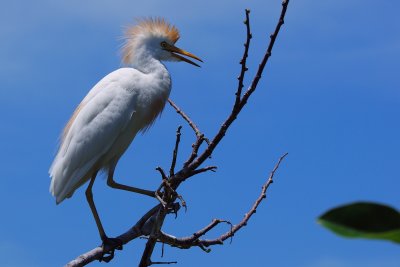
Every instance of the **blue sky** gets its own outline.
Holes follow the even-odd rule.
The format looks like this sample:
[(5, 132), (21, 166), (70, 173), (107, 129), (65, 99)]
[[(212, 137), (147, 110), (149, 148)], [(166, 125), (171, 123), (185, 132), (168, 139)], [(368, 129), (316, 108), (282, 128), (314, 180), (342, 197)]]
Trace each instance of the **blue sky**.
[[(179, 236), (191, 234), (216, 217), (238, 222), (259, 194), (260, 188), (279, 156), (285, 152), (290, 153), (277, 173), (275, 182), (268, 192), (268, 197), (246, 228), (235, 236), (232, 244), (216, 247), (208, 255), (199, 249), (184, 251), (166, 247), (164, 260), (179, 260), (179, 266), (207, 266), (392, 267), (400, 265), (399, 246), (385, 242), (341, 239), (326, 231), (316, 224), (316, 217), (328, 208), (347, 202), (362, 200), (379, 201), (399, 208), (400, 128), (399, 124), (400, 84), (398, 77), (400, 57), (400, 4), (396, 1), (294, 1), (290, 3), (286, 21), (258, 90), (216, 151), (210, 163), (220, 166), (218, 172), (198, 176), (182, 186), (179, 191), (189, 204), (187, 213), (181, 212), (178, 219), (169, 218), (164, 230)], [(233, 100), (245, 33), (243, 23), (244, 8), (250, 8), (253, 36), (247, 83), (252, 78), (280, 12), (280, 1), (133, 1), (2, 1), (0, 13), (0, 111), (2, 124), (0, 134), (0, 158), (2, 174), (0, 181), (0, 209), (2, 213), (0, 227), (0, 266), (18, 267), (33, 266), (60, 266), (99, 243), (99, 237), (82, 189), (78, 190), (72, 198), (57, 206), (48, 191), (50, 181), (47, 172), (56, 150), (58, 136), (75, 107), (95, 83), (105, 75), (120, 66), (118, 50), (121, 44), (123, 26), (132, 23), (135, 17), (163, 16), (179, 28), (182, 36), (177, 44), (205, 60), (201, 69), (182, 63), (167, 63), (173, 79), (172, 98), (192, 117), (207, 136), (212, 136), (228, 113)], [(184, 124), (180, 163), (185, 159), (194, 135), (171, 108), (167, 107), (161, 118), (146, 135), (138, 136), (117, 167), (116, 176), (119, 181), (145, 188), (155, 188), (161, 179), (154, 169), (158, 165), (168, 168), (176, 127)], [(154, 204), (154, 200), (108, 189), (104, 180), (98, 179), (95, 185), (94, 196), (107, 233), (112, 236), (126, 230), (143, 212)], [(134, 266), (143, 251), (143, 239), (128, 244), (109, 266)], [(210, 237), (228, 230), (222, 225)], [(158, 260), (161, 253), (159, 246), (153, 256)], [(98, 262), (90, 266), (105, 266)]]

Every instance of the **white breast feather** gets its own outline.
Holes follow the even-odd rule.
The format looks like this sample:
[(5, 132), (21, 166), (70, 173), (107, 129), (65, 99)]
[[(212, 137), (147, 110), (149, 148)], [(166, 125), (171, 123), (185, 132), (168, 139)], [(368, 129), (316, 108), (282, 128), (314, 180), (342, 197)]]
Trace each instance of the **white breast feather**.
[(132, 74), (139, 75), (137, 71), (132, 69), (119, 69), (102, 79), (88, 94), (84, 101), (86, 101), (65, 135), (62, 142), (58, 153), (49, 171), (52, 178), (50, 189), (51, 193), (56, 197), (58, 203), (67, 197), (71, 196), (74, 190), (83, 183), (84, 175), (91, 170), (96, 162), (109, 150), (111, 146), (129, 122), (135, 110), (135, 105), (137, 94), (135, 88), (140, 82), (133, 79), (128, 79)]

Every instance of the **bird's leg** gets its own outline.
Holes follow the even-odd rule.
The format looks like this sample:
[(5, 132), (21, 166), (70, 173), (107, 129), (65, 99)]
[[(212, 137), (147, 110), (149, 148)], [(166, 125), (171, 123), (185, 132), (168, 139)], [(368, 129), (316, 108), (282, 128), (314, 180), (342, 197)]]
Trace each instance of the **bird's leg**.
[[(164, 187), (165, 193), (171, 197), (179, 199), (181, 201), (182, 205), (185, 209), (185, 211), (187, 211), (187, 207), (186, 202), (181, 195), (178, 194), (175, 189), (172, 188), (171, 185), (167, 179), (163, 179), (163, 181), (161, 185), (157, 191), (156, 191), (157, 193), (160, 192), (161, 188)], [(177, 215), (177, 211), (174, 206), (171, 210), (170, 212), (175, 214), (176, 215)], [(160, 201), (162, 205), (164, 203)], [(164, 205), (163, 205), (164, 207), (166, 206)]]
[(96, 171), (92, 177), (86, 190), (86, 197), (91, 210), (95, 220), (100, 236), (102, 240), (106, 238), (106, 235), (103, 227), (101, 222), (95, 205), (93, 199), (92, 189), (97, 173)]
[(115, 182), (113, 176), (114, 176), (115, 164), (112, 164), (109, 168), (108, 172), (107, 185), (113, 188), (127, 191), (145, 195), (156, 198), (156, 195), (154, 191), (147, 190), (134, 187), (125, 185)]
[(98, 172), (95, 172), (90, 180), (89, 184), (86, 190), (86, 197), (94, 218), (95, 219), (98, 230), (103, 243), (102, 245), (105, 251), (107, 251), (107, 252), (103, 254), (102, 258), (99, 260), (102, 261), (109, 262), (114, 256), (114, 250), (116, 249), (121, 250), (122, 248), (122, 241), (116, 238), (108, 238), (105, 232), (103, 227), (99, 216), (95, 205), (93, 199), (92, 189), (97, 173)]

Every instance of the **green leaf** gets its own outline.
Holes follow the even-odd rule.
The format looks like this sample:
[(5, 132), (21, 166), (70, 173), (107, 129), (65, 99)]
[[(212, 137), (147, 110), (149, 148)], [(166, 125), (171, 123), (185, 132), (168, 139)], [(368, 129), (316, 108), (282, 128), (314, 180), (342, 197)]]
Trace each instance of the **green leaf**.
[(345, 237), (354, 238), (381, 239), (400, 243), (400, 214), (398, 211), (391, 207), (376, 203), (368, 202), (358, 202), (337, 207), (330, 210), (325, 213), (318, 218), (318, 223), (337, 234)]

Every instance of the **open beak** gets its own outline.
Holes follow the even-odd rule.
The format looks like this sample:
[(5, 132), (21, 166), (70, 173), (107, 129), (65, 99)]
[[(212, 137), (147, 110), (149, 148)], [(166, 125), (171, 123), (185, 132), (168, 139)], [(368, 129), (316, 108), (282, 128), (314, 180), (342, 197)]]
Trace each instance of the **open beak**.
[(167, 45), (164, 49), (172, 53), (173, 56), (179, 60), (184, 61), (193, 65), (200, 67), (198, 64), (180, 55), (184, 55), (186, 56), (197, 60), (201, 62), (203, 62), (201, 59), (194, 55), (188, 52), (173, 45), (167, 44)]

